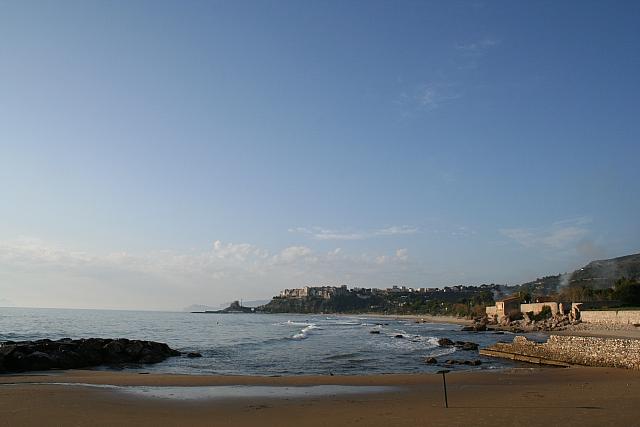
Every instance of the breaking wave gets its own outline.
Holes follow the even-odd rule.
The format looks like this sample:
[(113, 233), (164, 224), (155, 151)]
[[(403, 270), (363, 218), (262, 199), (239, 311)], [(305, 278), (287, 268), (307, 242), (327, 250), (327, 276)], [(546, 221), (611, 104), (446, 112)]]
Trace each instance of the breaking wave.
[(310, 331), (314, 329), (318, 329), (318, 327), (314, 324), (307, 324), (301, 331), (291, 337), (293, 339), (298, 340), (305, 339), (307, 338)]

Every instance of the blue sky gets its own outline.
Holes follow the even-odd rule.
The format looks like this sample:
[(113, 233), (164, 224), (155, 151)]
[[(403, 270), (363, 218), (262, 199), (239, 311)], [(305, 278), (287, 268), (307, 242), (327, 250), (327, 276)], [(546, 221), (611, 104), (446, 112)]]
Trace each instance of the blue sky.
[(364, 286), (516, 283), (573, 269), (591, 260), (640, 251), (639, 190), (640, 3), (634, 2), (363, 2), (82, 2), (0, 2), (0, 299), (22, 306), (176, 309), (192, 303), (219, 304), (235, 298), (266, 298), (283, 288), (318, 283)]

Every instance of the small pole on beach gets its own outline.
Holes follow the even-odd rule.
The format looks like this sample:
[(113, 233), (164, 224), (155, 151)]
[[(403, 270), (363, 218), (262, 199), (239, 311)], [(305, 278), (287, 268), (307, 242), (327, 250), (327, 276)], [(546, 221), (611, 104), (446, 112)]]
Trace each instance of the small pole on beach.
[(438, 374), (442, 374), (443, 382), (444, 396), (445, 404), (445, 408), (448, 408), (448, 401), (447, 394), (446, 379), (445, 374), (451, 372), (448, 370), (442, 370), (435, 372)]

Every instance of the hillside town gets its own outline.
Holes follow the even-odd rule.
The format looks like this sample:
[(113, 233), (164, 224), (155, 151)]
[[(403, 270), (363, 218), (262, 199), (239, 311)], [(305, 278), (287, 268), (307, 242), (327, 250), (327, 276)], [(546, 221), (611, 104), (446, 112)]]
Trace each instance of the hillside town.
[[(383, 288), (350, 287), (346, 285), (308, 285), (300, 288), (284, 289), (267, 304), (255, 309), (259, 312), (329, 313), (333, 312), (358, 313), (446, 315), (481, 319), (490, 324), (499, 325), (514, 331), (525, 330), (553, 330), (577, 324), (587, 316), (603, 316), (594, 312), (629, 307), (637, 307), (640, 303), (640, 253), (606, 260), (594, 261), (573, 272), (539, 278), (519, 285), (483, 284), (476, 286), (462, 284), (440, 287), (414, 287), (398, 284)], [(640, 323), (640, 319), (633, 318), (626, 322)]]

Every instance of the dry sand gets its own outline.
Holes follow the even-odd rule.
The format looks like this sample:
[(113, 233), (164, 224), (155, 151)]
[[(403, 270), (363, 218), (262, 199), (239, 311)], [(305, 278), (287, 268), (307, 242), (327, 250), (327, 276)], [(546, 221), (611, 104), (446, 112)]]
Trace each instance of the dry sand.
[[(592, 426), (615, 425), (640, 426), (640, 372), (616, 369), (575, 367), (571, 368), (538, 368), (497, 371), (451, 373), (447, 375), (450, 408), (444, 409), (441, 376), (433, 374), (405, 375), (266, 377), (143, 375), (123, 372), (81, 371), (58, 372), (47, 375), (0, 375), (0, 409), (0, 424), (14, 426), (29, 425), (94, 426), (111, 425), (161, 426), (196, 425), (223, 426), (341, 426), (345, 425), (368, 426), (496, 426), (567, 425)], [(70, 382), (100, 384), (162, 386), (246, 385), (298, 386), (325, 384), (352, 385), (389, 385), (402, 387), (399, 391), (383, 394), (327, 396), (320, 398), (293, 398), (283, 399), (265, 398), (187, 401), (134, 397), (115, 390), (76, 386), (29, 384), (35, 382)]]

